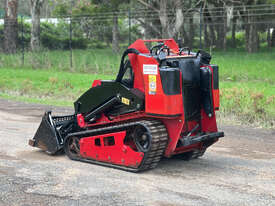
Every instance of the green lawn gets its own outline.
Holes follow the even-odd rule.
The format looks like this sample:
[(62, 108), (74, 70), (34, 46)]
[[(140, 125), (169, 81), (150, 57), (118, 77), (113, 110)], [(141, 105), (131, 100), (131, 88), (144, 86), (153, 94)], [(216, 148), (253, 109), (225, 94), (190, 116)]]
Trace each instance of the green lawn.
[(65, 72), (50, 70), (42, 70), (24, 69), (0, 68), (0, 73), (2, 78), (0, 78), (0, 95), (3, 97), (12, 97), (18, 99), (47, 104), (64, 105), (72, 105), (73, 101), (89, 88), (92, 84), (93, 80), (98, 79), (111, 79), (114, 77), (111, 75), (104, 75), (73, 73), (69, 72)]
[[(21, 67), (21, 57), (19, 54), (10, 56), (0, 54), (0, 96), (7, 98), (13, 98), (25, 101), (29, 101), (48, 104), (63, 105), (72, 105), (73, 101), (80, 95), (90, 87), (94, 79), (114, 79), (119, 67), (121, 54), (115, 55), (109, 50), (105, 49), (87, 50), (88, 51), (75, 50), (73, 53), (73, 68), (70, 69), (69, 52), (59, 51), (44, 52), (36, 54), (27, 53), (25, 57), (25, 65)], [(220, 70), (221, 114), (221, 118), (225, 118), (232, 116), (243, 123), (271, 127), (275, 127), (275, 59), (273, 54), (275, 50), (268, 51), (257, 54), (247, 54), (244, 52), (216, 52), (212, 54), (212, 63), (219, 65)]]

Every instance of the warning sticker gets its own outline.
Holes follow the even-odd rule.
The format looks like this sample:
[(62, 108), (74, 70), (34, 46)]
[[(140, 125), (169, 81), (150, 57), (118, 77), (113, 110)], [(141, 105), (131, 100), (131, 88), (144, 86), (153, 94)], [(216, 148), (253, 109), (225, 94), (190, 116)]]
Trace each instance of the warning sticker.
[(144, 64), (143, 67), (143, 74), (148, 74), (151, 75), (149, 74), (156, 75), (157, 75), (157, 72), (158, 66), (153, 64)]
[(123, 104), (130, 105), (130, 100), (126, 98), (122, 97), (121, 101)]
[(156, 75), (149, 75), (149, 94), (154, 95), (156, 94), (157, 87), (156, 80)]

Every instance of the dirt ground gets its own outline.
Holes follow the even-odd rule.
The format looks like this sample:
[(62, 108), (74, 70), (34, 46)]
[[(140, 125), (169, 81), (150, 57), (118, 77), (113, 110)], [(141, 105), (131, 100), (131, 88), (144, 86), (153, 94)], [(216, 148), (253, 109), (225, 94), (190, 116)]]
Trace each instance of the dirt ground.
[(226, 136), (208, 150), (202, 158), (188, 162), (176, 159), (163, 159), (156, 169), (137, 174), (90, 164), (71, 161), (65, 155), (55, 156), (50, 156), (39, 150), (28, 146), (28, 139), (32, 138), (39, 124), (44, 111), (51, 110), (56, 114), (68, 114), (72, 112), (71, 108), (54, 107), (32, 104), (28, 104), (0, 99), (0, 206), (15, 205), (25, 206), (32, 205), (136, 205), (161, 206), (230, 206), (244, 206), (248, 205), (263, 206), (275, 206), (275, 130), (268, 130), (237, 126), (220, 125), (220, 130), (225, 132)]

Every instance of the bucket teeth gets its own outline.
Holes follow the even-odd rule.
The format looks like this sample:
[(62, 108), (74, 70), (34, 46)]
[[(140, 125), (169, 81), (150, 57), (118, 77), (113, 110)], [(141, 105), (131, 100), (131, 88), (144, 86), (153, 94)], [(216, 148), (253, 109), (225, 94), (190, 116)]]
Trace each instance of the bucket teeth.
[(29, 145), (33, 147), (35, 147), (35, 140), (33, 139), (29, 139)]

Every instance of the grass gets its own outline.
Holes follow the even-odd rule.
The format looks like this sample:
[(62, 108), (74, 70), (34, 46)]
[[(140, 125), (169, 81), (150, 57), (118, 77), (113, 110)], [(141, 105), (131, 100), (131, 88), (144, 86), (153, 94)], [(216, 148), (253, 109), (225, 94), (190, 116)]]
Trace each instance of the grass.
[(264, 81), (274, 85), (275, 81), (275, 67), (274, 69), (275, 61), (274, 57), (275, 50), (273, 52), (265, 52), (254, 54), (248, 54), (244, 52), (218, 52), (213, 54), (213, 59), (212, 63), (219, 65), (221, 69), (220, 72), (220, 77), (222, 81), (232, 81), (237, 82), (241, 81), (245, 82), (254, 81)]
[(24, 65), (22, 65), (22, 54), (7, 55), (1, 54), (0, 57), (0, 68), (17, 68), (48, 69), (56, 71), (67, 71), (74, 72), (87, 73), (114, 74), (118, 70), (120, 62), (120, 55), (114, 55), (111, 50), (107, 49), (98, 49), (94, 50), (73, 50), (72, 63), (73, 67), (71, 69), (70, 56), (70, 51), (45, 51), (37, 53), (26, 52), (24, 56)]
[(223, 118), (230, 116), (244, 124), (251, 124), (257, 126), (275, 127), (275, 61), (274, 56), (271, 51), (268, 51), (255, 54), (248, 54), (240, 51), (238, 52), (220, 52), (214, 53), (212, 63), (218, 64), (220, 68), (221, 108), (221, 114)]
[[(70, 53), (66, 51), (46, 51), (36, 54), (27, 53), (25, 56), (25, 64), (21, 68), (21, 55), (0, 55), (0, 96), (6, 98), (14, 98), (23, 101), (28, 101), (47, 104), (62, 105), (71, 105), (77, 98), (80, 95), (90, 87), (94, 79), (113, 79), (118, 70), (121, 56), (113, 54), (110, 50), (104, 49), (80, 51), (82, 50), (74, 50), (73, 55), (73, 68), (70, 68)], [(258, 126), (275, 127), (275, 58), (271, 51), (266, 51), (256, 54), (250, 54), (240, 51), (236, 52), (232, 51), (230, 52), (214, 52), (212, 62), (219, 65), (220, 69), (220, 79), (221, 107), (220, 115), (221, 119), (231, 118), (243, 124), (248, 124)]]
[(50, 70), (17, 69), (11, 69), (1, 68), (0, 71), (1, 77), (5, 77), (0, 79), (0, 95), (3, 97), (11, 97), (20, 100), (26, 101), (26, 100), (37, 103), (60, 105), (70, 105), (84, 92), (92, 85), (92, 81), (96, 79), (112, 79), (113, 76), (107, 75), (86, 74), (65, 72)]

